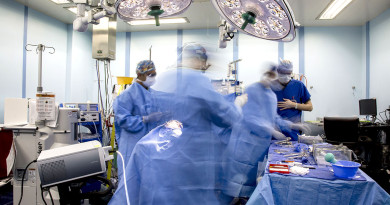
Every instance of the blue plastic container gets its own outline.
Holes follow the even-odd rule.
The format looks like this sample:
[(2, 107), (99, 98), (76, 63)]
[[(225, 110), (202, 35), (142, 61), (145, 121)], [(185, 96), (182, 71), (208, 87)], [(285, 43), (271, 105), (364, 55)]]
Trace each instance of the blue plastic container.
[(348, 178), (352, 178), (356, 175), (358, 168), (362, 165), (360, 164), (355, 162), (349, 161), (338, 161), (332, 165), (335, 177), (350, 179)]

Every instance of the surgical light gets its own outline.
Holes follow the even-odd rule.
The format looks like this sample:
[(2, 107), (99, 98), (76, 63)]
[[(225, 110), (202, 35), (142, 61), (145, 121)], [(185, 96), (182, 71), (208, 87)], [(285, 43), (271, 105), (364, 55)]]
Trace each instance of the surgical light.
[(115, 5), (115, 8), (119, 17), (120, 18), (126, 21), (141, 20), (149, 19), (154, 18), (155, 20), (156, 26), (160, 26), (160, 17), (167, 17), (177, 15), (183, 13), (190, 5), (192, 1), (190, 0), (144, 0), (146, 1), (140, 0), (118, 0)]
[(333, 1), (329, 3), (325, 10), (322, 12), (318, 18), (318, 19), (323, 20), (328, 20), (333, 19), (347, 6), (353, 1), (351, 0), (333, 0)]
[(221, 16), (230, 24), (240, 31), (256, 37), (268, 40), (291, 41), (295, 38), (295, 26), (293, 16), (286, 1), (284, 0), (215, 0), (211, 0), (214, 6)]
[[(181, 18), (164, 18), (159, 20), (160, 24), (174, 24), (185, 23), (189, 23), (189, 21), (188, 19), (184, 17), (179, 17)], [(127, 22), (128, 24), (133, 25), (151, 25), (155, 24), (155, 20), (151, 19), (146, 19), (148, 20), (135, 20)]]

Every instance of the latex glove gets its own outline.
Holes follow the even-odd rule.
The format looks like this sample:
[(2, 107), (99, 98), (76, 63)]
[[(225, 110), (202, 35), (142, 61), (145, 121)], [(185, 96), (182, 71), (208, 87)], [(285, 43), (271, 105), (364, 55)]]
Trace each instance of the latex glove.
[(150, 115), (145, 116), (144, 115), (142, 119), (144, 123), (154, 122), (160, 120), (162, 118), (163, 114), (162, 112), (153, 112), (155, 113), (151, 113)]
[(234, 102), (236, 106), (237, 105), (238, 107), (242, 107), (247, 103), (248, 99), (248, 94), (244, 94), (240, 96), (237, 96)]
[(306, 134), (310, 133), (311, 130), (308, 125), (301, 123), (293, 123), (295, 124), (291, 124), (291, 129), (298, 130), (302, 131), (302, 133)]
[(287, 137), (282, 133), (276, 130), (274, 130), (272, 134), (273, 137), (278, 140), (285, 140)]

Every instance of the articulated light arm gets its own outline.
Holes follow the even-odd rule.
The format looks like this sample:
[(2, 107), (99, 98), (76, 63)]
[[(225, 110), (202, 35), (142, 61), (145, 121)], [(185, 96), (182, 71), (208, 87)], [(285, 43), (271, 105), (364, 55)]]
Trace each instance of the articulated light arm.
[(227, 41), (229, 41), (234, 38), (234, 33), (237, 33), (237, 30), (232, 26), (224, 20), (222, 19), (220, 24), (219, 27), (219, 48), (226, 48), (227, 44)]
[(98, 24), (99, 22), (98, 20), (104, 17), (112, 15), (116, 13), (116, 11), (114, 7), (110, 7), (107, 2), (107, 0), (102, 0), (100, 1), (100, 5), (103, 10), (100, 10), (94, 9), (88, 12), (88, 16), (85, 16), (85, 8), (87, 4), (88, 6), (88, 0), (73, 0), (73, 1), (77, 6), (77, 17), (74, 21), (73, 24), (73, 28), (75, 31), (84, 32), (88, 29), (88, 24)]

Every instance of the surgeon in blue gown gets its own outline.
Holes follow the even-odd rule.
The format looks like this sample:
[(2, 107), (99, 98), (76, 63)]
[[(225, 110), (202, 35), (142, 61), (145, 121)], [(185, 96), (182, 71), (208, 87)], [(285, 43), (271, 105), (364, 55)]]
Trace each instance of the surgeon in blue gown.
[(258, 163), (263, 161), (267, 152), (273, 136), (280, 135), (280, 131), (276, 129), (280, 128), (283, 130), (290, 130), (291, 122), (281, 119), (277, 113), (277, 104), (276, 97), (270, 87), (270, 83), (277, 77), (275, 66), (264, 73), (260, 82), (251, 85), (244, 90), (248, 96), (248, 102), (242, 107), (243, 117), (242, 121), (234, 127), (227, 148), (223, 168), (223, 193), (228, 196), (234, 198), (233, 203), (239, 204), (243, 202), (236, 201), (240, 198), (249, 198), (256, 186), (256, 180), (258, 168)]
[(207, 57), (206, 50), (199, 44), (190, 44), (183, 47), (182, 62), (178, 68), (160, 74), (156, 84), (154, 88), (162, 92), (158, 93), (155, 98), (159, 108), (165, 112), (170, 112), (171, 116), (167, 121), (180, 122), (182, 128), (179, 137), (177, 133), (173, 136), (165, 131), (166, 125), (159, 126), (138, 142), (126, 167), (126, 180), (122, 180), (109, 204), (126, 204), (126, 192), (131, 205), (146, 204), (166, 205), (227, 204), (221, 193), (221, 180), (220, 176), (223, 148), (221, 139), (216, 135), (212, 128), (214, 124), (221, 127), (230, 127), (241, 118), (240, 109), (233, 103), (227, 101), (218, 93), (214, 90), (210, 81), (202, 72), (206, 67)]
[(299, 130), (306, 129), (306, 131), (308, 127), (301, 124), (302, 111), (312, 111), (313, 107), (311, 100), (311, 96), (306, 87), (302, 82), (297, 80), (291, 79), (291, 75), (293, 71), (293, 65), (290, 61), (286, 60), (281, 60), (279, 64), (277, 69), (278, 75), (278, 79), (273, 81), (271, 85), (272, 90), (274, 91), (277, 97), (278, 103), (278, 114), (284, 119), (286, 119), (294, 123), (292, 131), (282, 133), (288, 137), (290, 137), (294, 140), (298, 140), (298, 134), (300, 134)]
[[(133, 148), (137, 142), (151, 130), (157, 126), (156, 122), (161, 118), (162, 113), (157, 111), (155, 107), (152, 95), (153, 95), (154, 90), (149, 88), (155, 83), (156, 71), (154, 63), (149, 60), (145, 60), (138, 63), (136, 73), (137, 73), (137, 77), (134, 83), (127, 89), (120, 94), (115, 100), (113, 105), (115, 116), (116, 139), (118, 144), (118, 150), (123, 154), (126, 163), (130, 158)], [(118, 176), (120, 180), (123, 174), (122, 161), (118, 160)]]

